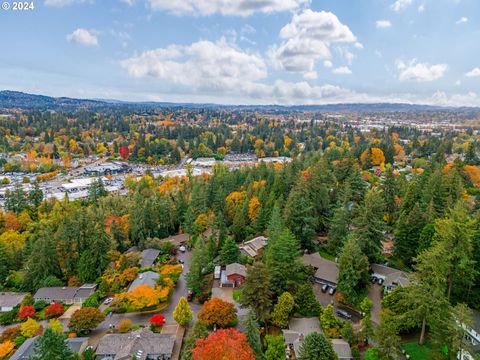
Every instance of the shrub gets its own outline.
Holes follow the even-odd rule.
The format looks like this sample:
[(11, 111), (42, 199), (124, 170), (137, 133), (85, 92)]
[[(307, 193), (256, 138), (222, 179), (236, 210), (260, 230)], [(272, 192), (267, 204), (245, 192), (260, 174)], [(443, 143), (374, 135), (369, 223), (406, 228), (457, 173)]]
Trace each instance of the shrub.
[(15, 326), (17, 327), (13, 327), (5, 329), (0, 337), (0, 343), (2, 343), (8, 340), (9, 340), (13, 341), (16, 337), (20, 335), (20, 326)]
[(28, 318), (33, 318), (35, 315), (35, 310), (34, 306), (24, 306), (22, 305), (18, 313), (18, 318), (23, 321), (27, 319)]
[(47, 318), (51, 318), (53, 317), (55, 318), (61, 316), (65, 311), (63, 304), (55, 303), (46, 308), (45, 311), (45, 315)]
[(47, 302), (42, 300), (37, 300), (33, 305), (36, 311), (38, 312), (42, 310), (48, 306), (48, 304)]
[(129, 319), (122, 319), (119, 324), (118, 327), (118, 331), (121, 333), (125, 333), (131, 330), (132, 325), (132, 321)]
[(40, 333), (41, 333), (41, 326), (38, 322), (31, 318), (28, 318), (26, 322), (25, 322), (20, 326), (20, 330), (22, 335), (27, 338), (30, 338)]
[(164, 315), (160, 314), (155, 314), (157, 315), (152, 316), (150, 320), (150, 324), (154, 326), (154, 327), (158, 327), (163, 326), (164, 322), (165, 324), (165, 319)]
[(99, 302), (98, 297), (96, 293), (93, 293), (83, 302), (82, 307), (99, 307)]

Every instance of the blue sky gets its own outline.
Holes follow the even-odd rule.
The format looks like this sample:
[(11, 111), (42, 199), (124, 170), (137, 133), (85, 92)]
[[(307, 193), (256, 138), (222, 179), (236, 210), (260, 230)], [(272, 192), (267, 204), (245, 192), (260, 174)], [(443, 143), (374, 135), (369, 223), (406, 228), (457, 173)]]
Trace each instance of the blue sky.
[(27, 11), (0, 10), (0, 89), (10, 89), (56, 96), (188, 102), (210, 102), (234, 104), (310, 104), (390, 101), (450, 105), (480, 105), (480, 1), (474, 0), (33, 0), (35, 9)]

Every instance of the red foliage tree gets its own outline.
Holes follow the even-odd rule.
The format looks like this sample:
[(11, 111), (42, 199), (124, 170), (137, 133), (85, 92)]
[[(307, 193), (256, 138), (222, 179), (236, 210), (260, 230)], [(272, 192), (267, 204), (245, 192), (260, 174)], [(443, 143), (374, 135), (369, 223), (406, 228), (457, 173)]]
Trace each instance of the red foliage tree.
[(35, 310), (33, 306), (21, 306), (19, 311), (18, 314), (18, 318), (23, 321), (24, 319), (25, 321), (28, 317), (33, 318), (35, 315)]
[(128, 147), (126, 146), (121, 146), (119, 149), (119, 153), (122, 159), (128, 159), (130, 155), (130, 151)]
[(226, 327), (231, 326), (233, 322), (237, 319), (236, 310), (233, 304), (222, 300), (218, 298), (212, 298), (211, 300), (206, 302), (201, 310), (198, 315), (198, 319), (203, 323), (209, 327), (216, 325), (220, 327)]
[(57, 317), (61, 316), (64, 312), (65, 310), (63, 305), (58, 303), (54, 303), (45, 309), (45, 315), (49, 318), (53, 317)]
[(160, 314), (155, 314), (157, 315), (152, 316), (150, 320), (151, 325), (155, 326), (156, 327), (162, 326), (165, 322), (165, 318), (164, 315)]
[(244, 360), (255, 360), (254, 354), (245, 335), (237, 330), (233, 328), (231, 329), (223, 329), (212, 333), (205, 339), (198, 339), (196, 342), (196, 346), (192, 351), (192, 360), (214, 360), (221, 359)]

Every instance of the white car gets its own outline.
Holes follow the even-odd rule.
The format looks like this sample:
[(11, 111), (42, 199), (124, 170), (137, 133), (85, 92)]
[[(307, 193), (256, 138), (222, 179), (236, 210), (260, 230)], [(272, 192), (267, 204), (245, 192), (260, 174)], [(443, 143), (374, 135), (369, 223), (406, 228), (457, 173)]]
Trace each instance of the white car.
[(179, 247), (179, 250), (184, 253), (185, 251), (186, 253), (186, 247), (182, 245), (182, 246)]
[(105, 298), (104, 304), (106, 305), (110, 304), (113, 300), (114, 299), (110, 297), (106, 299)]

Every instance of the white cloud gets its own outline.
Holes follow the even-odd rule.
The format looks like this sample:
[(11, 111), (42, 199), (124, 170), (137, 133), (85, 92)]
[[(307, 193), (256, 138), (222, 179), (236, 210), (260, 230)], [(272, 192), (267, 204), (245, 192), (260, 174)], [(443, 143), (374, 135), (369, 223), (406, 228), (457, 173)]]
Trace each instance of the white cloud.
[(232, 1), (220, 0), (146, 0), (152, 10), (161, 11), (167, 11), (176, 15), (189, 15), (206, 16), (218, 13), (224, 15), (243, 16), (247, 16), (257, 12), (264, 13), (270, 13), (284, 11), (294, 10), (305, 4), (309, 4), (309, 0), (236, 0)]
[(468, 22), (468, 18), (466, 17), (461, 17), (460, 19), (456, 21), (457, 26), (459, 24), (463, 24)]
[(396, 0), (394, 4), (391, 5), (392, 10), (398, 12), (406, 7), (407, 7), (412, 4), (413, 0)]
[(357, 43), (356, 41), (354, 45), (355, 47), (355, 48), (359, 49), (363, 49), (364, 47), (365, 46), (361, 43), (357, 41)]
[(425, 10), (425, 4), (421, 3), (423, 4), (419, 5), (418, 10), (419, 13), (423, 13)]
[(68, 41), (88, 46), (94, 46), (98, 45), (98, 39), (96, 35), (95, 35), (90, 31), (86, 29), (80, 28), (78, 28), (66, 37)]
[(324, 67), (329, 68), (333, 67), (333, 63), (329, 60), (325, 60), (323, 63)]
[(317, 79), (318, 75), (316, 71), (312, 71), (310, 72), (306, 72), (303, 74), (304, 78), (308, 80), (312, 80)]
[(341, 75), (345, 75), (352, 74), (352, 72), (349, 67), (345, 66), (344, 66), (333, 69), (332, 72), (334, 74)]
[(480, 103), (480, 99), (478, 95), (474, 92), (469, 92), (465, 94), (455, 94), (449, 95), (442, 91), (436, 91), (432, 96), (422, 101), (426, 104), (430, 104), (442, 106), (452, 106), (456, 107), (463, 106), (474, 106), (478, 107)]
[(479, 77), (480, 75), (480, 67), (477, 67), (473, 69), (465, 74), (466, 77)]
[[(315, 68), (315, 64), (317, 60), (330, 60), (332, 56), (330, 49), (331, 44), (354, 44), (358, 43), (356, 37), (347, 26), (341, 23), (335, 14), (323, 11), (317, 12), (308, 9), (300, 13), (294, 15), (290, 23), (284, 26), (281, 30), (279, 36), (283, 41), (278, 45), (271, 48), (269, 54), (275, 68), (293, 72), (312, 72)], [(349, 58), (353, 58), (354, 55), (347, 51), (343, 53)]]
[(388, 20), (379, 20), (377, 21), (376, 22), (376, 28), (390, 28), (392, 25), (390, 21)]
[(409, 81), (426, 82), (433, 81), (442, 78), (448, 67), (446, 64), (439, 64), (431, 65), (427, 63), (419, 63), (414, 59), (407, 63), (401, 60), (397, 60), (396, 65), (399, 72), (399, 77), (398, 77), (400, 81)]
[(147, 51), (137, 56), (125, 60), (120, 63), (132, 77), (139, 78), (148, 77), (162, 80), (177, 85), (194, 89), (230, 91), (250, 86), (252, 82), (264, 79), (267, 75), (267, 68), (263, 58), (256, 54), (245, 52), (233, 45), (227, 43), (224, 38), (215, 43), (208, 41), (199, 41), (186, 46), (171, 45), (165, 48)]

